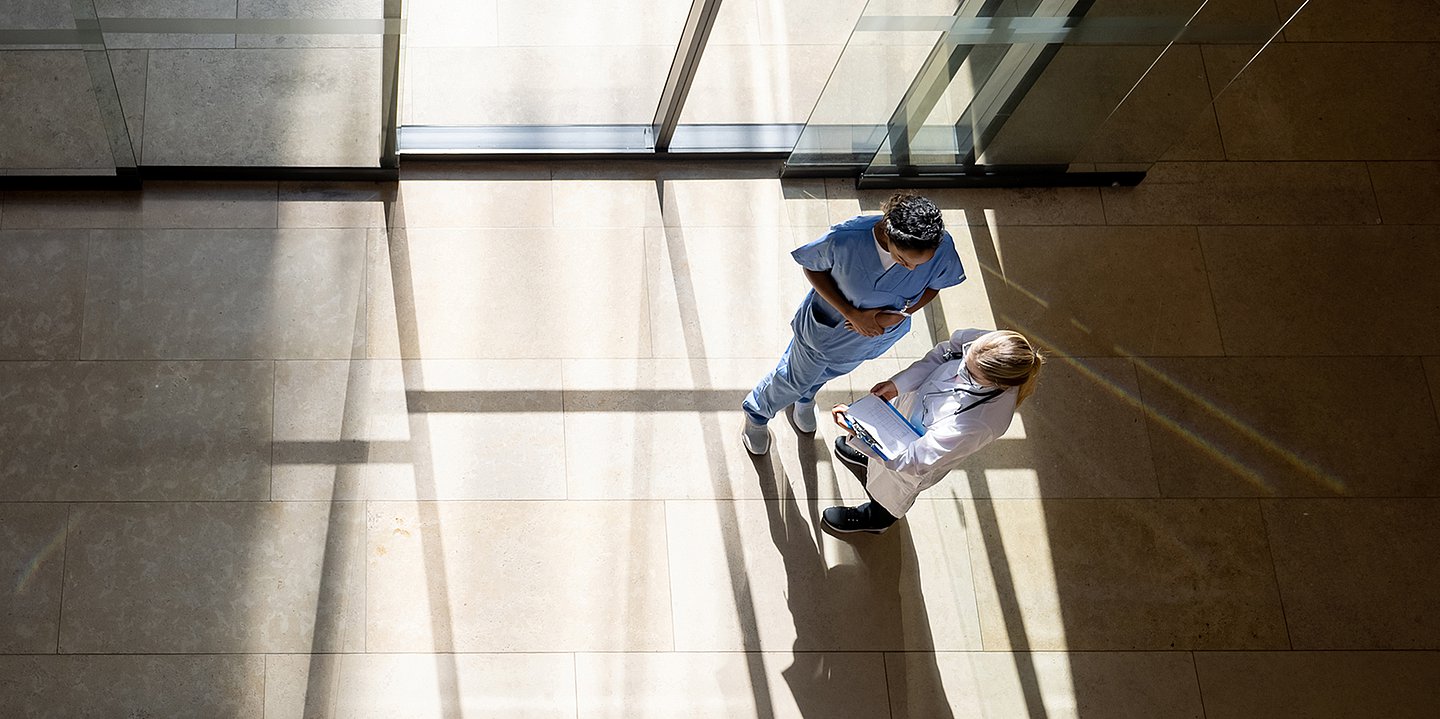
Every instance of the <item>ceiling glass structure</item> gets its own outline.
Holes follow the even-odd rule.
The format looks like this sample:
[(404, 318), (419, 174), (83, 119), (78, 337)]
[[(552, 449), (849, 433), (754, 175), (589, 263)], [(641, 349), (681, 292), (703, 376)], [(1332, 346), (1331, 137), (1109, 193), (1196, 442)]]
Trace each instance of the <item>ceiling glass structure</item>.
[(498, 157), (570, 155), (785, 156), (787, 174), (860, 175), (862, 182), (986, 175), (1143, 171), (1186, 132), (1286, 22), (1271, 3), (1207, 0), (611, 0), (583, 3), (552, 0), (29, 0), (0, 9), (0, 169), (8, 175), (114, 175), (168, 168), (387, 168), (410, 156)]

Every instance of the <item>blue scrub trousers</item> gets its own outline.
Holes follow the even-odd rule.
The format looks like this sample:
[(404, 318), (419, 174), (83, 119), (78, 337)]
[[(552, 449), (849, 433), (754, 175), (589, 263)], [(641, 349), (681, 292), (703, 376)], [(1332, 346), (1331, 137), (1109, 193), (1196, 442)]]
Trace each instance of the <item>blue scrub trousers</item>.
[(793, 338), (774, 369), (759, 382), (742, 404), (749, 419), (755, 424), (765, 424), (785, 407), (798, 401), (813, 402), (816, 394), (823, 385), (830, 380), (848, 373), (862, 363), (863, 359), (836, 363), (823, 357), (816, 349), (807, 345), (798, 336)]

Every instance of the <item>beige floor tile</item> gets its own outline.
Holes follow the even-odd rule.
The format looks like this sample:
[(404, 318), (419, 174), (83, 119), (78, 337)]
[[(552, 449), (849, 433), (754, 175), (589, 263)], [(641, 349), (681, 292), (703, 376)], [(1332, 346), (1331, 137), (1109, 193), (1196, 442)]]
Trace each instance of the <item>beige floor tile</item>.
[(920, 506), (883, 536), (865, 535), (844, 541), (819, 530), (819, 512), (830, 502), (817, 502), (787, 493), (785, 499), (724, 502), (668, 502), (666, 506), (671, 561), (672, 591), (676, 621), (675, 649), (682, 651), (855, 651), (961, 649), (978, 649), (979, 631), (972, 594), (965, 526), (954, 504)]
[(4, 435), (6, 448), (0, 455), (0, 495), (9, 500), (128, 501), (143, 500), (256, 500), (268, 497), (271, 430), (272, 365), (267, 362), (83, 362), (79, 363), (0, 363), (0, 435)]
[[(1210, 100), (1199, 49), (1193, 46), (1135, 45), (1095, 45), (1068, 43), (1059, 46), (1031, 88), (1027, 89), (1006, 120), (990, 125), (999, 132), (978, 147), (978, 161), (984, 164), (1011, 165), (1066, 164), (1072, 162), (1150, 162), (1158, 157), (1168, 139), (1184, 130), (1183, 120)], [(1152, 83), (1164, 93), (1164, 99), (1151, 99)]]
[(1440, 224), (1440, 162), (1367, 162), (1382, 218), (1386, 224)]
[(118, 98), (123, 111), (128, 138), (136, 159), (143, 155), (143, 124), (145, 105), (146, 78), (149, 64), (148, 50), (138, 50), (112, 50), (106, 53), (115, 82)]
[(1430, 397), (1434, 401), (1436, 410), (1437, 420), (1440, 420), (1440, 357), (1427, 357), (1423, 359), (1426, 370)]
[[(465, 183), (473, 182), (510, 181), (548, 181), (552, 179), (561, 179), (561, 173), (557, 170), (570, 164), (560, 160), (544, 163), (517, 161), (480, 160), (470, 161), (453, 158), (448, 160), (407, 160), (399, 170), (403, 187), (415, 182), (434, 181), (440, 180)], [(623, 160), (616, 159), (598, 166), (606, 168)]]
[[(406, 180), (399, 184), (398, 197), (390, 226), (394, 228), (501, 228), (550, 227), (555, 223), (552, 184), (544, 181), (530, 180), (442, 180)], [(524, 257), (517, 247), (513, 256)]]
[(784, 290), (781, 274), (801, 274), (801, 268), (791, 260), (783, 228), (686, 228), (670, 227), (645, 230), (648, 291), (655, 356), (664, 357), (719, 358), (779, 356), (791, 337), (790, 322), (799, 299)]
[[(847, 401), (859, 398), (877, 384), (888, 380), (904, 368), (909, 366), (913, 359), (901, 359), (892, 349), (890, 353), (863, 363), (848, 375), (849, 387), (827, 385), (827, 389), (836, 392), (848, 391), (846, 398), (838, 401)], [(917, 330), (912, 329), (911, 335), (919, 334)]]
[(1356, 386), (1354, 358), (1220, 358), (1138, 360), (1140, 383), (1150, 425), (1150, 441), (1163, 493), (1167, 496), (1422, 496), (1440, 493), (1432, 481), (1440, 470), (1440, 430), (1426, 392), (1426, 380), (1420, 362), (1410, 357), (1387, 362), (1387, 371), (1363, 383), (1365, 400), (1359, 404), (1343, 400)]
[(1176, 227), (1130, 228), (998, 228), (993, 230), (994, 249), (979, 247), (979, 252), (993, 251), (1004, 279), (988, 286), (998, 325), (1024, 332), (1058, 355), (1089, 356), (1120, 355), (1219, 355), (1221, 346), (1202, 253), (1193, 229)]
[(287, 183), (280, 184), (278, 208), (278, 225), (283, 228), (386, 227), (386, 208), (394, 205), (398, 187), (391, 183)]
[(565, 465), (559, 361), (501, 360), (471, 361), (283, 362), (278, 366), (274, 495), (275, 499), (561, 499), (565, 497)]
[(375, 719), (471, 716), (536, 719), (573, 719), (575, 715), (575, 663), (571, 654), (389, 654), (271, 655), (265, 657), (265, 719), (298, 719), (302, 717), (333, 717), (337, 719)]
[(0, 683), (0, 704), (9, 716), (40, 717), (79, 717), (102, 716), (146, 717), (233, 717), (237, 719), (261, 719), (264, 715), (265, 674), (263, 657), (255, 655), (94, 655), (86, 656), (0, 656), (0, 674), (9, 679)]
[[(998, 224), (1002, 226), (1019, 225), (1096, 225), (1105, 223), (1105, 216), (1098, 189), (1092, 188), (1018, 188), (1013, 189), (928, 189), (921, 192), (943, 210), (947, 226)], [(837, 223), (859, 214), (878, 213), (882, 204), (895, 190), (857, 190), (852, 179), (826, 179), (830, 223)]]
[[(740, 443), (743, 415), (740, 405), (752, 386), (772, 367), (773, 360), (713, 360), (572, 360), (564, 363), (565, 389), (564, 435), (569, 497), (576, 499), (641, 499), (764, 496), (754, 465)], [(771, 424), (776, 438), (794, 433), (783, 419)]]
[(1107, 222), (1118, 225), (1271, 224), (1326, 225), (1331, 224), (1376, 224), (1380, 219), (1367, 173), (1361, 163), (1166, 162), (1154, 164), (1138, 187), (1101, 188)]
[(661, 225), (660, 190), (656, 181), (638, 180), (556, 180), (548, 183), (553, 195), (555, 227), (569, 228), (582, 235), (591, 228), (606, 227), (649, 227)]
[(1201, 228), (1201, 241), (1213, 288), (1216, 310), (1227, 353), (1235, 355), (1408, 355), (1440, 353), (1440, 285), (1433, 280), (1440, 271), (1440, 227), (1413, 226), (1366, 228)]
[[(720, 44), (710, 41), (693, 79), (693, 84), (680, 119), (681, 125), (723, 123), (806, 123), (845, 48), (842, 37), (821, 45), (816, 36), (802, 46), (779, 44)], [(816, 19), (834, 14), (831, 7), (816, 13)]]
[(382, 50), (377, 48), (248, 48), (241, 52), (223, 49), (168, 49), (151, 51), (146, 93), (147, 112), (142, 165), (170, 165), (374, 167), (380, 155)]
[(1223, 161), (1225, 157), (1217, 119), (1212, 105), (1208, 104), (1195, 113), (1193, 120), (1182, 135), (1157, 158), (1161, 162), (1209, 161)]
[[(565, 47), (556, 45), (409, 49), (407, 60), (412, 98), (411, 125), (534, 125), (645, 124), (652, 122), (675, 50), (676, 33), (657, 44)], [(456, 73), (454, 68), (476, 68), (484, 71)], [(531, 88), (553, 88), (551, 93), (534, 92)], [(493, 82), (497, 77), (510, 78), (505, 82)], [(501, 42), (507, 42), (502, 30)]]
[(1005, 499), (1049, 498), (1159, 497), (1135, 372), (1128, 359), (1055, 357), (1045, 366), (1036, 394), (1023, 405), (1005, 435), (967, 459), (949, 478), (925, 495), (937, 497), (989, 497)]
[(0, 360), (74, 359), (79, 357), (88, 233), (69, 231), (0, 231)]
[(13, 193), (6, 196), (4, 229), (33, 228), (93, 228), (100, 229), (273, 228), (277, 226), (277, 184), (272, 182), (207, 183), (147, 182), (143, 193), (117, 192), (55, 192)]
[(72, 509), (60, 641), (64, 653), (233, 653), (356, 651), (365, 645), (361, 622), (365, 611), (362, 506), (358, 503), (142, 503), (81, 505)]
[[(13, 577), (4, 600), (0, 600), (0, 611), (6, 620), (0, 627), (0, 654), (53, 653), (57, 650), (63, 564), (68, 508), (58, 504), (0, 504), (0, 566), (8, 577)], [(8, 703), (0, 698), (0, 707)]]
[[(865, 496), (856, 485), (844, 485), (844, 492), (838, 492), (828, 447), (837, 431), (823, 415), (818, 433), (803, 436), (791, 426), (788, 410), (769, 424), (773, 444), (767, 459), (753, 459), (743, 448), (740, 437), (744, 420), (740, 404), (753, 386), (772, 368), (775, 360), (598, 360), (565, 362), (565, 432), (568, 496), (572, 499), (679, 499), (777, 496), (777, 487), (799, 481), (811, 486), (824, 481), (826, 498)], [(849, 383), (841, 377), (822, 390), (816, 404), (823, 410), (850, 397)]]
[(544, 38), (547, 45), (570, 46), (674, 44), (679, 36), (687, 15), (684, 4), (655, 5), (644, 0), (615, 0), (605, 6), (591, 6), (577, 7), (562, 0), (496, 0), (497, 20), (501, 44), (514, 45), (533, 44), (535, 38)]
[[(0, 76), (6, 79), (0, 89), (0, 127), (5, 128), (5, 141), (0, 144), (0, 170), (78, 170), (91, 173), (114, 167), (114, 157), (108, 143), (104, 122), (98, 110), (85, 53), (78, 49), (39, 49), (21, 46), (25, 49), (0, 51)], [(72, 30), (76, 26), (72, 18), (64, 27)]]
[(344, 358), (364, 349), (365, 230), (236, 230), (221, 232), (170, 230), (96, 232), (90, 250), (83, 352), (85, 359), (201, 359)]
[(579, 719), (686, 717), (690, 719), (742, 719), (748, 717), (782, 719), (821, 716), (838, 718), (887, 716), (885, 672), (880, 653), (701, 653), (687, 652), (651, 654), (581, 654), (576, 656)]
[(965, 503), (985, 650), (1115, 650), (1245, 648), (1284, 648), (1287, 644), (1284, 620), (1267, 549), (1262, 518), (1254, 501), (1226, 500), (980, 500)]
[(1304, 7), (1285, 27), (1284, 37), (1287, 42), (1352, 42), (1373, 41), (1388, 42), (1403, 41), (1428, 42), (1440, 41), (1440, 17), (1425, 0), (1407, 0), (1400, 2), (1389, 0), (1316, 0), (1310, 3), (1299, 0), (1277, 0), (1277, 8), (1285, 18)]
[[(1290, 42), (1271, 44), (1215, 101), (1228, 160), (1440, 160), (1440, 87), (1427, 80), (1440, 71), (1440, 49), (1433, 43), (1355, 43)], [(1223, 47), (1206, 48), (1207, 62), (1228, 62), (1224, 54), (1249, 50)]]
[[(398, 250), (406, 245), (398, 241), (393, 249), (390, 241), (392, 231), (384, 228), (372, 228), (367, 231), (366, 250), (366, 307), (365, 330), (366, 345), (363, 357), (374, 359), (397, 359), (401, 357), (400, 315), (397, 311), (396, 296), (413, 297), (412, 282), (408, 273), (409, 261), (405, 255), (397, 251), (392, 262), (392, 249)], [(415, 342), (413, 327), (419, 318), (412, 313), (406, 316), (412, 348)], [(397, 266), (407, 271), (403, 275), (394, 271)], [(409, 310), (414, 303), (408, 303), (404, 306)]]
[(663, 506), (657, 502), (504, 502), (370, 503), (367, 650), (377, 652), (478, 651), (486, 652), (665, 651), (673, 648)]
[(473, 230), (426, 229), (390, 233), (387, 257), (376, 253), (376, 259), (388, 265), (388, 276), (371, 271), (371, 293), (379, 293), (371, 323), (383, 327), (387, 322), (384, 293), (394, 292), (400, 347), (406, 357), (445, 358), (487, 358), (647, 357), (651, 351), (642, 234), (628, 229), (596, 229), (578, 243), (571, 232), (559, 229)]
[[(729, 6), (722, 6), (712, 41), (738, 44), (753, 43), (803, 45), (815, 43), (845, 43), (867, 4), (864, 0), (756, 0), (752, 2), (736, 2), (733, 9)], [(901, 9), (890, 3), (884, 9), (898, 14)], [(882, 10), (878, 5), (871, 13)], [(804, 48), (796, 48), (797, 53)]]
[(1264, 505), (1276, 573), (1283, 598), (1290, 635), (1294, 649), (1440, 649), (1440, 626), (1432, 609), (1440, 599), (1440, 579), (1433, 570), (1433, 558), (1440, 550), (1440, 533), (1433, 520), (1440, 502), (1428, 499), (1363, 500), (1267, 500)]
[[(1200, 46), (1176, 44), (1166, 48), (1087, 48), (1091, 54), (1070, 67), (1095, 73), (1088, 77), (1123, 78), (1123, 92), (1118, 99), (1113, 94), (1097, 107), (1096, 81), (1072, 75), (1066, 79), (1072, 87), (1051, 94), (1053, 99), (1066, 101), (1064, 106), (1044, 108), (1052, 124), (1055, 117), (1071, 115), (1073, 106), (1084, 107), (1087, 112), (1104, 112), (1086, 122), (1059, 124), (1067, 126), (1057, 134), (1031, 126), (1035, 138), (1059, 134), (1067, 140), (1062, 144), (1047, 139), (1042, 142), (1055, 144), (1064, 162), (1155, 162), (1178, 141), (1196, 139), (1189, 133), (1201, 114), (1211, 117), (1211, 97)], [(1144, 62), (1137, 73), (1119, 73), (1118, 61)], [(1043, 116), (1037, 112), (1031, 119), (1038, 120)], [(1066, 157), (1063, 151), (1080, 152)]]
[(496, 21), (496, 0), (416, 0), (406, 7), (407, 30), (406, 39), (410, 48), (492, 46), (497, 44), (499, 27)]
[(1207, 719), (1236, 719), (1265, 716), (1301, 716), (1319, 719), (1339, 719), (1343, 717), (1384, 717), (1398, 719), (1419, 719), (1432, 716), (1440, 700), (1440, 654), (1429, 652), (1201, 652), (1194, 654)]
[(830, 224), (825, 179), (781, 179), (781, 190), (788, 212), (789, 222), (792, 227), (817, 227), (823, 229)]
[(1091, 716), (1140, 719), (1200, 719), (1205, 715), (1189, 652), (1028, 652), (1024, 653), (970, 652), (929, 655), (924, 653), (887, 654), (885, 658), (890, 687), (891, 715), (895, 719), (928, 719), (936, 717), (1007, 717), (1042, 716), (1054, 719), (1073, 719)]
[(664, 201), (662, 206), (665, 226), (686, 228), (713, 227), (760, 228), (787, 227), (790, 222), (785, 192), (779, 179), (753, 179), (731, 180), (707, 179), (676, 179), (664, 181)]

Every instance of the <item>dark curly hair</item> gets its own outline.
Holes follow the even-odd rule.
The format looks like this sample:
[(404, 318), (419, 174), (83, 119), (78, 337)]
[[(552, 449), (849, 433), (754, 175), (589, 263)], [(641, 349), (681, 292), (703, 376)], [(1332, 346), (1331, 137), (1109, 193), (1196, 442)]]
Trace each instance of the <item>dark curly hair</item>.
[(914, 251), (936, 249), (940, 244), (944, 227), (941, 211), (933, 202), (926, 198), (910, 192), (897, 192), (882, 204), (884, 228), (889, 239), (904, 249)]

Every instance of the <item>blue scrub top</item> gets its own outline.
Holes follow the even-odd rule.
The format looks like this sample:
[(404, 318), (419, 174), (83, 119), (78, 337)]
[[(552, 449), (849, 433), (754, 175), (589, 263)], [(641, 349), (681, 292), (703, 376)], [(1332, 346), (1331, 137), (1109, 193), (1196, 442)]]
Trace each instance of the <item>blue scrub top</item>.
[[(883, 218), (878, 215), (856, 217), (834, 226), (826, 235), (793, 251), (792, 256), (802, 267), (815, 271), (828, 271), (847, 300), (859, 309), (882, 308), (900, 310), (917, 301), (927, 288), (941, 289), (960, 284), (966, 277), (950, 234), (943, 231), (941, 241), (932, 259), (910, 271), (896, 263), (887, 270), (882, 267), (874, 236), (874, 226)], [(868, 337), (844, 328), (842, 316), (811, 288), (792, 322), (796, 335), (834, 361), (861, 361), (879, 356), (908, 331), (911, 321), (907, 319), (877, 337)]]

